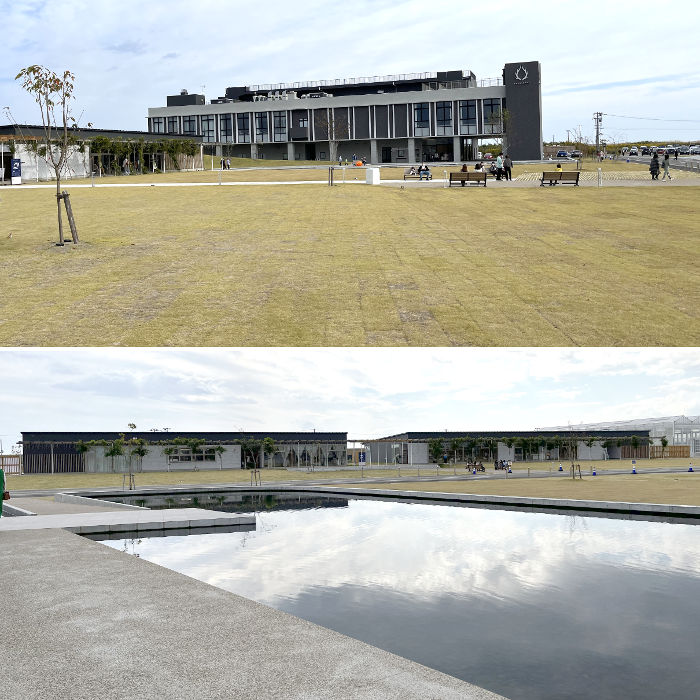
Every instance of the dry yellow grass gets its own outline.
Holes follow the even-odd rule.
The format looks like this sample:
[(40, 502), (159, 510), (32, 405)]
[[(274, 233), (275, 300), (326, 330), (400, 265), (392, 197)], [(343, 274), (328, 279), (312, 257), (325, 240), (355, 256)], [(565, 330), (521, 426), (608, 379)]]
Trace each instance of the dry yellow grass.
[[(13, 491), (57, 489), (98, 488), (121, 488), (124, 474), (100, 473), (91, 474), (81, 473), (65, 473), (67, 474), (7, 475), (7, 488)], [(247, 470), (224, 470), (135, 473), (137, 487), (162, 485), (167, 486), (221, 484), (249, 484), (251, 477), (251, 472)], [(282, 469), (265, 469), (261, 471), (262, 483), (289, 481), (316, 481), (341, 479), (359, 479), (362, 475), (361, 471), (325, 472), (289, 471)], [(372, 470), (372, 476), (383, 477), (393, 477), (397, 474), (396, 470)]]
[(0, 307), (0, 344), (45, 346), (102, 345), (252, 346), (495, 345), (534, 346), (607, 345), (696, 345), (700, 340), (700, 275), (695, 262), (700, 251), (695, 188), (525, 189), (407, 189), (303, 185), (241, 188), (218, 187), (74, 189), (71, 197), (83, 243), (79, 246), (55, 247), (55, 204), (51, 190), (0, 191), (0, 277), (4, 282)]
[(536, 478), (521, 478), (427, 482), (398, 482), (393, 484), (361, 482), (349, 486), (376, 489), (408, 490), (426, 492), (482, 494), (542, 498), (549, 498), (688, 505), (700, 505), (700, 473), (653, 474), (620, 475), (585, 476), (581, 480), (563, 476)]

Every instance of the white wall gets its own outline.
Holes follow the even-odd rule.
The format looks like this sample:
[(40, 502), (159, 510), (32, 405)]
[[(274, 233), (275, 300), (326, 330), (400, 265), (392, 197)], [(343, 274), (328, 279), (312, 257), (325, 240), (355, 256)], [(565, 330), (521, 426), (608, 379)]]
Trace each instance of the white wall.
[[(29, 150), (25, 145), (17, 144), (17, 148), (13, 157), (21, 159), (22, 175), (22, 182), (30, 182), (55, 180), (55, 172), (52, 166), (45, 159)], [(85, 153), (78, 152), (77, 148), (73, 148), (61, 177), (67, 179), (89, 177), (89, 148), (85, 147)]]
[[(148, 454), (144, 456), (141, 465), (137, 456), (131, 457), (132, 471), (191, 471), (195, 469), (200, 470), (241, 469), (241, 445), (224, 445), (225, 451), (219, 460), (218, 454), (215, 461), (207, 461), (171, 462), (168, 457), (163, 451), (166, 446), (156, 445), (147, 445)], [(94, 447), (85, 452), (85, 472), (121, 472), (129, 471), (129, 460), (127, 456), (111, 458), (104, 455), (106, 448), (102, 447)], [(210, 444), (203, 447), (215, 447)], [(129, 452), (129, 448), (125, 448), (125, 452)]]

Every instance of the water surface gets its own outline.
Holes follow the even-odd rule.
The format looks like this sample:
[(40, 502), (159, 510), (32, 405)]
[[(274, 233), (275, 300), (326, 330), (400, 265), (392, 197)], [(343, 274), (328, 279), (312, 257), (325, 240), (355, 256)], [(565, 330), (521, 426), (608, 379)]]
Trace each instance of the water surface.
[(700, 526), (636, 521), (369, 500), (331, 499), (332, 508), (304, 503), (295, 495), (294, 509), (285, 509), (284, 500), (257, 513), (256, 531), (116, 541), (106, 543), (185, 574), (357, 638), (514, 699), (697, 698), (700, 676), (696, 660), (700, 638)]

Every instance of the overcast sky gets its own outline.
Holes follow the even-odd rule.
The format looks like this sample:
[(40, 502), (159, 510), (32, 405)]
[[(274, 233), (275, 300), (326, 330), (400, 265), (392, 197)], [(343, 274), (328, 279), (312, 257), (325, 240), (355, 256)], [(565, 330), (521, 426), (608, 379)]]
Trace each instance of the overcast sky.
[(292, 431), (296, 430), (347, 431), (350, 438), (379, 437), (408, 430), (524, 430), (553, 425), (681, 414), (700, 415), (700, 350), (696, 349), (372, 349), (104, 349), (1, 349), (2, 377), (0, 384), (0, 438), (7, 453), (22, 431), (122, 431), (133, 421), (140, 430), (169, 428), (173, 431)]
[(478, 78), (498, 77), (505, 62), (541, 61), (545, 140), (565, 140), (567, 131), (578, 128), (592, 139), (594, 111), (616, 116), (604, 117), (604, 135), (609, 141), (700, 142), (700, 69), (697, 28), (700, 24), (700, 5), (694, 0), (589, 0), (585, 3), (499, 0), (478, 3), (453, 0), (306, 0), (302, 2), (219, 0), (97, 0), (0, 0), (0, 24), (3, 28), (3, 58), (0, 69), (0, 107), (10, 106), (17, 123), (35, 123), (40, 119), (36, 107), (13, 80), (20, 68), (39, 62), (58, 72), (70, 68), (77, 76), (76, 114), (83, 112), (82, 120), (103, 128), (146, 129), (147, 107), (165, 106), (165, 97), (186, 88), (191, 92), (204, 91), (208, 99), (223, 95), (227, 86), (458, 69), (472, 70)]

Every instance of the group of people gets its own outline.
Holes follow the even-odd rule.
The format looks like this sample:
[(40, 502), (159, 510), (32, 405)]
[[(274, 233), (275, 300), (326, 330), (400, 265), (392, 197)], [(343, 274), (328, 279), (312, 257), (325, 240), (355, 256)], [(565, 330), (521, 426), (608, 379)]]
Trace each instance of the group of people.
[(221, 161), (221, 170), (230, 170), (230, 160), (229, 158), (225, 158), (225, 160), (222, 156), (220, 163)]
[[(652, 157), (650, 164), (649, 170), (652, 180), (658, 180), (659, 178), (660, 169), (661, 165), (659, 161), (658, 153), (655, 152)], [(663, 160), (663, 166), (664, 174), (662, 178), (664, 180), (667, 178), (671, 180), (669, 169), (669, 152), (666, 150)]]
[(428, 180), (432, 179), (432, 174), (428, 165), (422, 163), (417, 169), (415, 166), (411, 166), (409, 170), (408, 175), (414, 176), (418, 175), (420, 180), (424, 179)]
[[(513, 164), (512, 160), (508, 154), (500, 153), (496, 159), (491, 165), (489, 170), (490, 174), (495, 175), (495, 180), (501, 180), (512, 181), (512, 168)], [(478, 161), (474, 166), (474, 170), (477, 172), (484, 172), (484, 165), (483, 161)], [(461, 172), (468, 172), (468, 166), (465, 162), (461, 168)], [(461, 183), (464, 187), (464, 182)]]
[(497, 470), (501, 469), (506, 470), (511, 469), (513, 462), (511, 460), (500, 459), (502, 460), (494, 460), (494, 468)]

